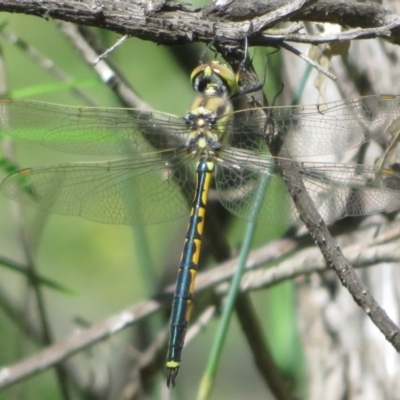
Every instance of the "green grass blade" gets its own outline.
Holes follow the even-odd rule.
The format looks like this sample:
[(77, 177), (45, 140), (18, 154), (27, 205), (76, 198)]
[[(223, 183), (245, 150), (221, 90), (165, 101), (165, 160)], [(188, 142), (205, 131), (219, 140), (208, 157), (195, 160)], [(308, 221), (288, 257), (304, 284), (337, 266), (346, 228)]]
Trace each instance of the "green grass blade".
[(72, 81), (64, 82), (54, 82), (50, 84), (44, 84), (21, 89), (10, 92), (9, 96), (13, 98), (23, 98), (62, 91), (67, 90), (78, 88), (87, 87), (91, 87), (95, 86), (99, 84), (99, 80), (95, 79), (77, 79)]
[[(235, 273), (232, 279), (215, 338), (207, 366), (201, 382), (197, 399), (200, 400), (205, 400), (209, 399), (211, 394), (219, 361), (222, 353), (223, 346), (225, 342), (229, 326), (231, 316), (234, 309), (237, 296), (240, 286), (241, 278), (245, 269), (247, 259), (250, 252), (253, 239), (256, 227), (256, 221), (252, 221), (247, 224), (243, 242), (240, 253), (238, 264), (236, 268)], [(269, 176), (264, 174), (257, 192), (255, 206), (256, 210), (255, 214), (256, 216), (262, 204), (265, 192), (269, 182)]]

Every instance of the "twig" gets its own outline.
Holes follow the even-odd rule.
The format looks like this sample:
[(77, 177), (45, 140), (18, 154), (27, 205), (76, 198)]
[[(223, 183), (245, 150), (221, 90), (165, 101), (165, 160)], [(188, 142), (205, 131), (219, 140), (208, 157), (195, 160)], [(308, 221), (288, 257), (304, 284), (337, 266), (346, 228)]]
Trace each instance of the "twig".
[[(7, 40), (18, 48), (28, 57), (36, 64), (41, 68), (49, 73), (54, 76), (61, 81), (66, 82), (72, 82), (73, 79), (66, 73), (57, 66), (52, 60), (48, 58), (37, 49), (17, 35), (7, 29), (0, 30), (0, 35), (6, 38)], [(70, 90), (81, 98), (89, 105), (95, 105), (91, 100), (89, 96), (77, 86), (71, 86)]]
[(108, 55), (114, 51), (114, 50), (120, 46), (127, 40), (129, 36), (127, 35), (125, 35), (116, 41), (116, 43), (109, 48), (99, 56), (93, 61), (93, 65), (95, 65), (101, 60), (108, 57)]
[(320, 72), (325, 75), (329, 78), (333, 80), (337, 80), (337, 77), (322, 67), (317, 63), (300, 51), (287, 43), (283, 42), (280, 45), (281, 47), (286, 49), (294, 54), (298, 56)]
[(282, 44), (283, 40), (292, 42), (313, 44), (314, 45), (326, 43), (331, 43), (355, 40), (376, 38), (379, 37), (390, 39), (392, 34), (391, 31), (400, 27), (400, 17), (394, 21), (384, 26), (375, 28), (358, 28), (336, 33), (317, 35), (304, 34), (298, 33), (276, 34), (270, 34), (268, 31), (262, 34), (266, 40), (266, 44), (270, 44), (272, 40)]
[(92, 65), (97, 58), (99, 53), (103, 53), (104, 49), (97, 53), (87, 39), (75, 25), (63, 22), (60, 22), (59, 25), (62, 31), (82, 56), (87, 63), (93, 66), (94, 70), (105, 84), (117, 94), (122, 104), (128, 107), (133, 107), (145, 110), (149, 110), (152, 108), (140, 98), (125, 78), (122, 73), (109, 59), (103, 59), (95, 65)]
[(66, 340), (50, 346), (31, 357), (11, 367), (5, 367), (0, 370), (0, 388), (6, 387), (24, 378), (34, 375), (47, 369), (63, 361), (72, 355), (116, 333), (130, 325), (139, 321), (157, 311), (161, 305), (154, 301), (147, 301), (136, 305), (90, 327), (70, 337)]

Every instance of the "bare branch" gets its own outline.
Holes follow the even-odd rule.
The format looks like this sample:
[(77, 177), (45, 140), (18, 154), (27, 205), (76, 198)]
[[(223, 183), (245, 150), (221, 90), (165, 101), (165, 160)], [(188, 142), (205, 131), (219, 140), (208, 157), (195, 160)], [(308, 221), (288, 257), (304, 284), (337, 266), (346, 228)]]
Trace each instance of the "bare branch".
[[(211, 7), (192, 11), (177, 3), (165, 3), (159, 12), (149, 14), (142, 6), (131, 2), (104, 0), (99, 3), (95, 0), (71, 1), (6, 0), (0, 3), (0, 11), (4, 11), (34, 15), (47, 19), (52, 18), (83, 25), (104, 28), (125, 35), (132, 36), (162, 44), (185, 44), (193, 42), (209, 42), (216, 39), (232, 44), (247, 37), (250, 46), (259, 45), (277, 45), (276, 38), (268, 36), (266, 28), (270, 28), (283, 21), (305, 21), (337, 23), (346, 29), (351, 28), (362, 28), (352, 32), (350, 36), (345, 32), (325, 39), (322, 34), (318, 42), (350, 40), (354, 38), (361, 39), (376, 37), (390, 37), (391, 42), (400, 43), (400, 19), (398, 15), (377, 5), (344, 2), (320, 1), (316, 2), (300, 0), (292, 1), (259, 2), (255, 1), (238, 1), (230, 2), (229, 7), (221, 7), (219, 2), (214, 2)], [(316, 39), (303, 35), (287, 35), (279, 40), (298, 41), (314, 43)]]
[(89, 328), (71, 336), (66, 340), (50, 346), (33, 356), (11, 367), (5, 367), (0, 370), (0, 387), (6, 387), (22, 379), (41, 372), (62, 361), (74, 354), (118, 332), (131, 324), (140, 320), (156, 312), (160, 307), (158, 303), (154, 301), (147, 301), (136, 305), (92, 326)]
[(301, 179), (301, 175), (296, 173), (290, 174), (284, 168), (287, 161), (283, 158), (275, 160), (282, 169), (282, 177), (286, 184), (290, 194), (298, 210), (302, 220), (321, 251), (326, 261), (335, 271), (343, 285), (348, 289), (354, 300), (366, 313), (397, 351), (400, 351), (400, 330), (397, 326), (380, 306), (356, 274), (353, 268), (344, 256), (340, 248), (331, 235), (324, 221), (312, 201)]

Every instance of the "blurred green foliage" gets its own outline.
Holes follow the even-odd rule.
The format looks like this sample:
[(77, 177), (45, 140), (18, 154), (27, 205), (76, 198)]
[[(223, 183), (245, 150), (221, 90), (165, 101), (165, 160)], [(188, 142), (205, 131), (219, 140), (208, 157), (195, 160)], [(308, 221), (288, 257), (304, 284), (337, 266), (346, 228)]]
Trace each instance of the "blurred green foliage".
[[(21, 230), (27, 231), (30, 241), (39, 243), (33, 257), (40, 274), (62, 283), (76, 291), (75, 296), (44, 289), (45, 300), (55, 338), (59, 340), (69, 336), (77, 327), (73, 320), (78, 316), (91, 323), (102, 319), (138, 301), (149, 297), (156, 291), (143, 284), (145, 277), (135, 250), (135, 235), (145, 235), (150, 251), (152, 274), (159, 276), (166, 259), (173, 257), (177, 265), (187, 222), (185, 218), (163, 224), (133, 230), (129, 227), (104, 225), (73, 217), (37, 215), (35, 210), (25, 210), (26, 220), (20, 227), (15, 220), (15, 206), (1, 196), (0, 201), (0, 254), (22, 263), (27, 261), (20, 240)], [(64, 104), (83, 105), (82, 100), (68, 90), (71, 85), (83, 88), (99, 106), (120, 106), (115, 97), (81, 58), (61, 33), (54, 22), (21, 15), (1, 14), (0, 23), (7, 21), (7, 28), (34, 46), (72, 78), (70, 83), (62, 84), (47, 71), (30, 60), (26, 53), (0, 36), (1, 51), (6, 64), (7, 96), (24, 97)], [(139, 95), (155, 109), (184, 116), (194, 98), (187, 71), (182, 70), (168, 48), (131, 38), (112, 54), (112, 59), (125, 74)], [(289, 376), (296, 376), (299, 365), (298, 347), (296, 343), (292, 284), (286, 284), (273, 290), (258, 293), (255, 297), (271, 348), (279, 363)], [(224, 354), (214, 398), (243, 399), (250, 393), (252, 398), (267, 398), (264, 384), (259, 377), (240, 330), (234, 320)], [(179, 375), (177, 392), (181, 391), (183, 398), (192, 398), (202, 373), (215, 325), (213, 321), (185, 351), (182, 370)], [(4, 315), (0, 312), (0, 329), (2, 336), (0, 343), (0, 365), (9, 365), (35, 352), (37, 348), (26, 342), (24, 334)], [(50, 371), (0, 393), (0, 399), (60, 399), (54, 372)], [(22, 167), (87, 159), (59, 153), (30, 144), (17, 143), (15, 153), (18, 164)], [(0, 267), (0, 282), (5, 284), (9, 295), (21, 308), (36, 315), (35, 305), (24, 278)], [(80, 356), (82, 374), (89, 375), (92, 368), (107, 368), (107, 359), (99, 358), (104, 349), (111, 354), (117, 354), (125, 351), (119, 335)], [(266, 227), (259, 227), (256, 244), (261, 244), (280, 233)], [(244, 221), (237, 221), (229, 238), (234, 246), (240, 243)], [(111, 46), (118, 38), (117, 34), (102, 32), (103, 39)], [(256, 53), (256, 65), (262, 72), (264, 60), (263, 54)], [(276, 93), (277, 88), (271, 88), (271, 93)]]

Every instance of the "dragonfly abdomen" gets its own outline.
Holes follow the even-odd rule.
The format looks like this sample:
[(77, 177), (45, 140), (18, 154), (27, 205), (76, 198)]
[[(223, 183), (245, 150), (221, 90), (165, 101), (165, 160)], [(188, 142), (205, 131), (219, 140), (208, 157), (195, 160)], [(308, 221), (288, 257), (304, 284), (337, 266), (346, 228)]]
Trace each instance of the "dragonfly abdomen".
[(180, 264), (172, 308), (170, 328), (170, 335), (166, 365), (167, 384), (173, 386), (179, 369), (185, 336), (191, 313), (195, 286), (195, 279), (198, 269), (200, 253), (204, 228), (204, 221), (208, 194), (214, 169), (214, 162), (206, 156), (200, 158), (196, 169), (197, 177), (197, 186), (193, 203), (192, 210)]

